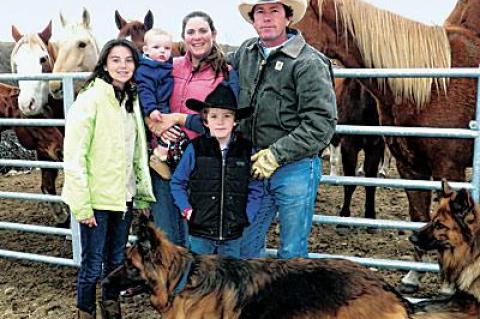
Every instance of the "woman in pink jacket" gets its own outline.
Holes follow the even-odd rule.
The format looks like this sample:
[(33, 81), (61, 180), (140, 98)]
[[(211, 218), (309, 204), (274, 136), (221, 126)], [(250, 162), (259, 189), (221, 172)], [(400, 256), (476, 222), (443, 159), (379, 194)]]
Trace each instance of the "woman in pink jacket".
[[(210, 16), (202, 11), (194, 11), (183, 18), (182, 25), (182, 35), (186, 48), (186, 54), (182, 57), (174, 59), (172, 73), (174, 80), (174, 87), (170, 102), (171, 113), (162, 115), (162, 122), (155, 124), (149, 124), (151, 131), (160, 136), (165, 140), (174, 141), (178, 138), (179, 134), (172, 126), (179, 125), (182, 131), (191, 139), (203, 133), (203, 126), (200, 116), (185, 106), (185, 101), (192, 98), (203, 101), (223, 80), (229, 82), (234, 92), (238, 93), (238, 76), (227, 64), (223, 53), (215, 41), (217, 32)], [(184, 246), (188, 245), (186, 224), (177, 208), (174, 204), (170, 192), (169, 181), (161, 178), (153, 169), (151, 173), (154, 192), (157, 202), (150, 207), (156, 226), (166, 232), (170, 240), (176, 244)]]

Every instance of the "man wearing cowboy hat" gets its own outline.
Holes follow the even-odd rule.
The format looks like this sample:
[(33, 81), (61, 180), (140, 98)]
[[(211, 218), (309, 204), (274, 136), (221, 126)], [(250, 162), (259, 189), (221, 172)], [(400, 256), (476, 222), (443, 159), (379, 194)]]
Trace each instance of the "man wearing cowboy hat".
[(318, 153), (329, 144), (334, 132), (336, 123), (336, 105), (330, 61), (323, 55), (306, 43), (301, 34), (289, 27), (302, 19), (307, 7), (307, 0), (242, 0), (239, 6), (239, 10), (243, 18), (253, 26), (259, 37), (245, 41), (230, 58), (233, 67), (238, 70), (240, 81), (239, 107), (254, 107), (253, 115), (241, 122), (241, 132), (252, 141), (257, 152), (252, 156), (252, 172), (254, 177), (264, 181), (265, 195), (260, 212), (256, 216), (251, 226), (246, 229), (242, 241), (242, 257), (248, 258), (257, 257), (261, 254), (269, 226), (277, 212), (280, 220), (280, 247), (278, 251), (278, 258), (306, 257), (308, 253), (307, 247), (314, 210), (314, 204), (322, 168)]

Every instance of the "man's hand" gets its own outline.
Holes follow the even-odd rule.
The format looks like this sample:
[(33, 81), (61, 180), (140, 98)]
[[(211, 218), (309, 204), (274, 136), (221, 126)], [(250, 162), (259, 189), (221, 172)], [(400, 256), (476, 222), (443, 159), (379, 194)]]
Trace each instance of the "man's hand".
[(270, 178), (275, 171), (280, 166), (277, 161), (274, 155), (270, 149), (261, 150), (252, 156), (251, 159), (253, 163), (252, 166), (252, 174), (254, 179), (261, 180)]
[(145, 208), (143, 209), (135, 209), (136, 214), (145, 216), (145, 217), (149, 218), (150, 216), (150, 210), (149, 208)]

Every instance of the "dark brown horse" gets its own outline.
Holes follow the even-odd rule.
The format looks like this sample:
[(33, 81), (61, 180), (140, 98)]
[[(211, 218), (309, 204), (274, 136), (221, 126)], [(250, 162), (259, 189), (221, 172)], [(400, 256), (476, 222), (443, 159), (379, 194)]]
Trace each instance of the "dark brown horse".
[[(336, 80), (337, 106), (338, 114), (338, 124), (351, 125), (362, 125), (379, 126), (379, 121), (377, 107), (377, 102), (368, 91), (363, 88), (357, 80), (351, 79), (342, 79), (342, 81)], [(356, 172), (358, 156), (360, 151), (364, 150), (364, 169), (366, 177), (376, 177), (379, 165), (384, 156), (385, 144), (383, 137), (379, 136), (355, 135), (339, 135), (343, 172), (345, 176), (355, 176)], [(375, 198), (376, 186), (365, 187), (366, 192), (365, 205), (365, 217), (374, 219), (376, 217), (375, 206)], [(351, 200), (356, 187), (355, 185), (345, 185), (343, 203), (339, 216), (348, 217), (351, 215), (350, 208)], [(349, 228), (338, 225), (337, 229), (343, 233)], [(374, 231), (372, 227), (366, 231)]]
[[(353, 68), (424, 67), (477, 67), (480, 61), (480, 39), (471, 31), (456, 27), (430, 27), (378, 9), (359, 0), (311, 0), (305, 18), (297, 25), (303, 32), (309, 42), (332, 58), (337, 58), (347, 67)], [(363, 86), (369, 90), (379, 101), (380, 125), (468, 128), (468, 123), (473, 119), (476, 99), (476, 81), (472, 79), (453, 78), (448, 81), (425, 79), (391, 79), (387, 81), (367, 79), (360, 80)], [(439, 180), (444, 177), (450, 180), (465, 181), (465, 168), (472, 163), (472, 141), (460, 139), (416, 138), (392, 137), (386, 140), (395, 159), (400, 176), (405, 179)], [(406, 190), (409, 203), (409, 213), (412, 221), (428, 221), (431, 198), (431, 191), (418, 191), (410, 189)]]

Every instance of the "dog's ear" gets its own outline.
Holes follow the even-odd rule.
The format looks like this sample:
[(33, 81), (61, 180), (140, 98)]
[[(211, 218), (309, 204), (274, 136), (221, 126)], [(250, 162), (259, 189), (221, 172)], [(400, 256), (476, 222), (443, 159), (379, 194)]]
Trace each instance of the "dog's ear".
[(462, 189), (456, 193), (456, 195), (451, 204), (452, 210), (453, 208), (453, 213), (457, 215), (461, 218), (466, 222), (472, 221), (472, 217), (474, 220), (474, 208), (475, 204), (469, 192), (465, 189)]

